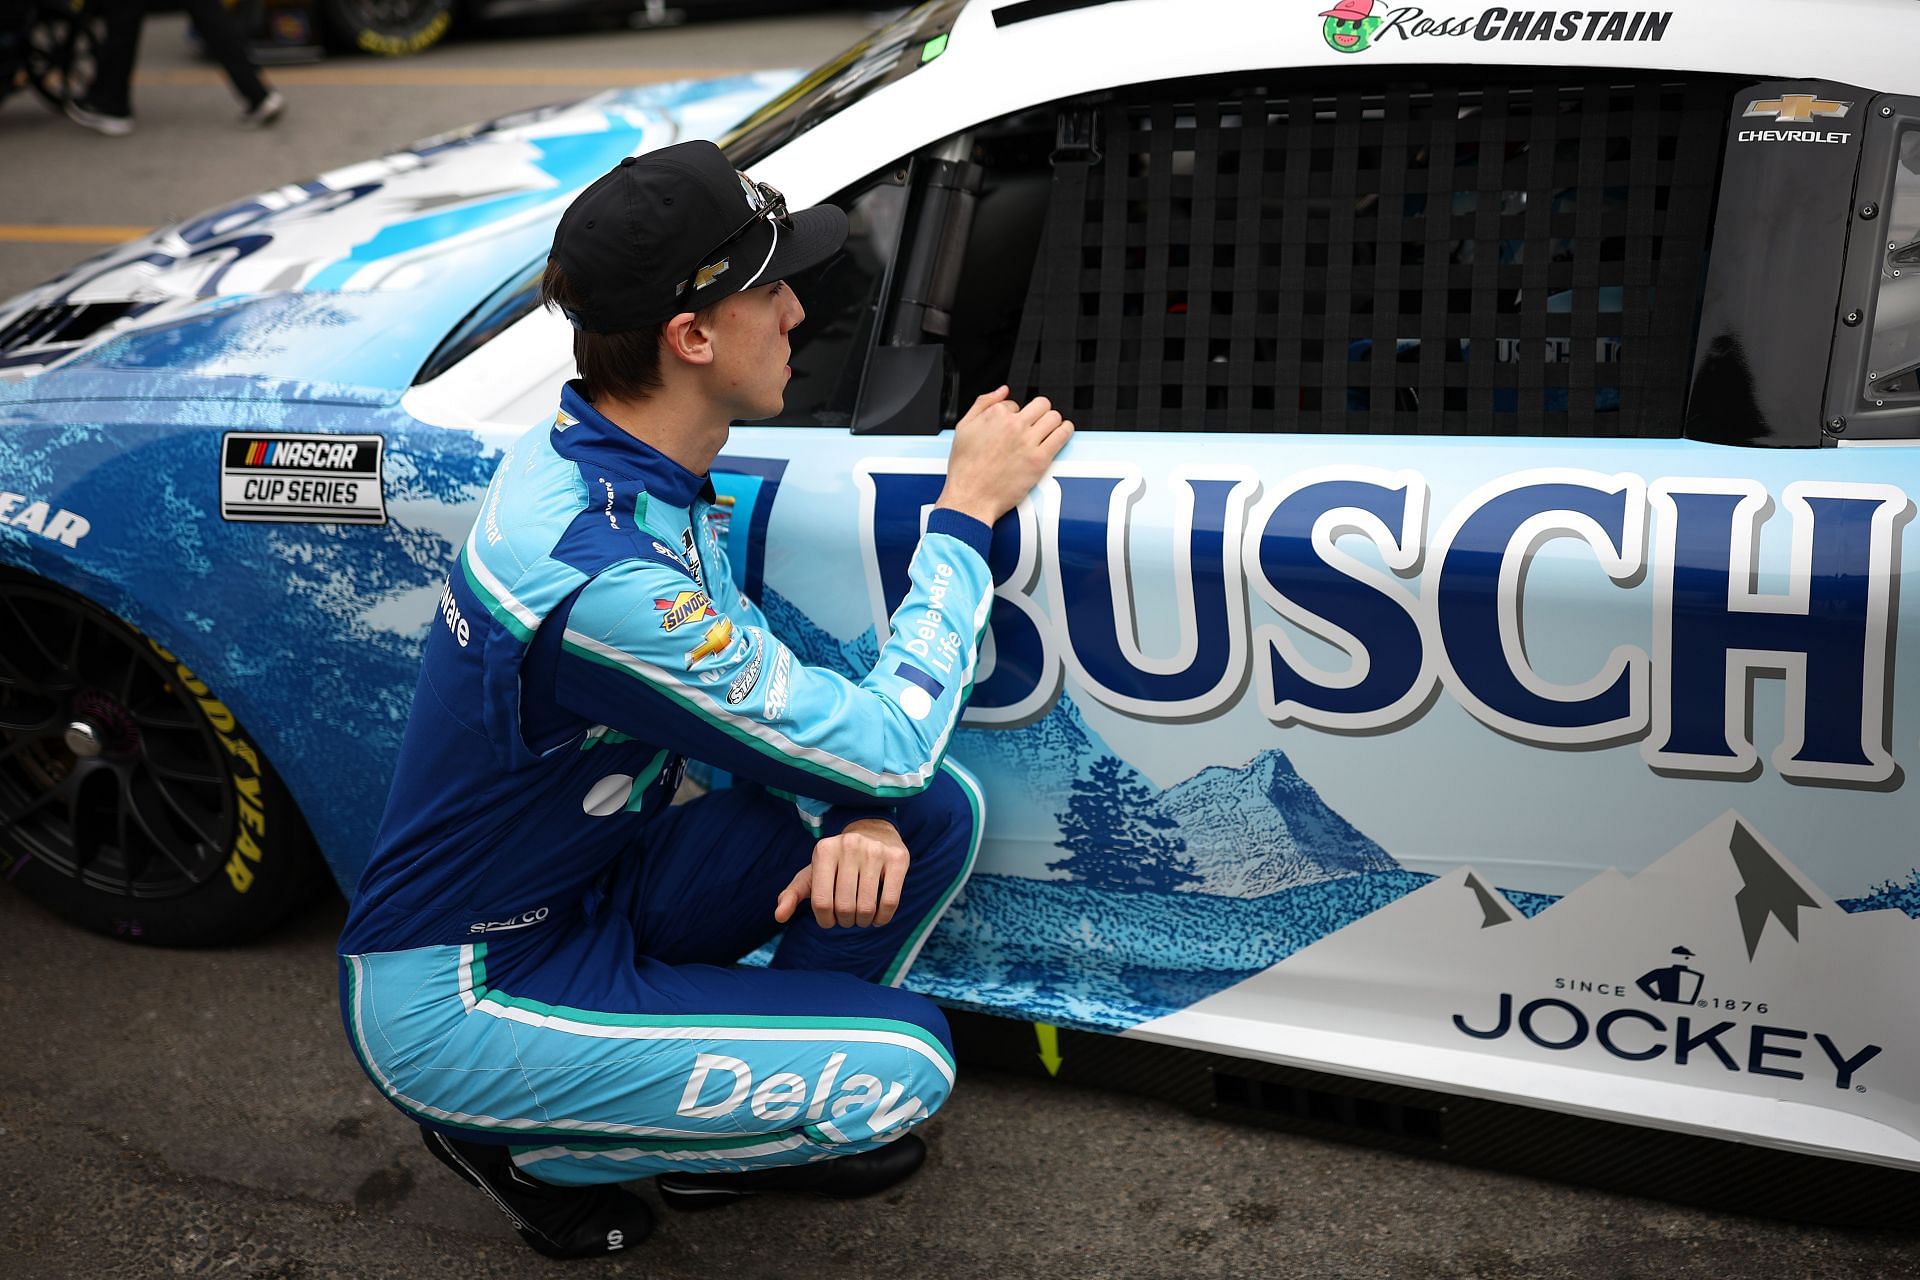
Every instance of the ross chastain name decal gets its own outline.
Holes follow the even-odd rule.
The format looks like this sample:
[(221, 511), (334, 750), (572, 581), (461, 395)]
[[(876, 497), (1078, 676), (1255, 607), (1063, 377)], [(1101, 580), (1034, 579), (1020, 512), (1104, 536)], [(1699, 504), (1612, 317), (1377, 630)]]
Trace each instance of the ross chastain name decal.
[[(1140, 600), (1127, 562), (1129, 512), (1146, 487), (1139, 467), (1062, 464), (996, 533), (989, 562), (998, 601), (989, 621), (994, 661), (974, 690), (966, 724), (1021, 726), (1046, 713), (1069, 675), (1083, 695), (1131, 716), (1172, 720), (1220, 715), (1251, 693), (1270, 721), (1346, 732), (1391, 730), (1419, 719), (1442, 688), (1481, 722), (1520, 740), (1558, 747), (1636, 742), (1653, 770), (1750, 776), (1759, 766), (1743, 692), (1755, 676), (1785, 680), (1785, 729), (1771, 763), (1789, 778), (1845, 784), (1878, 784), (1896, 775), (1889, 744), (1891, 586), (1898, 532), (1913, 506), (1898, 487), (1868, 483), (1796, 481), (1776, 499), (1750, 479), (1660, 479), (1568, 469), (1539, 469), (1502, 476), (1470, 494), (1428, 530), (1429, 485), (1419, 473), (1346, 465), (1299, 472), (1266, 492), (1253, 470), (1235, 465), (1177, 467), (1168, 478), (1180, 503), (1171, 527), (1174, 591)], [(1528, 570), (1545, 545), (1584, 543), (1596, 593), (1650, 582), (1651, 646), (1618, 643), (1587, 679), (1565, 684), (1541, 676), (1525, 645)], [(857, 466), (863, 552), (878, 635), (909, 588), (908, 561), (944, 478), (937, 462), (878, 458)], [(1762, 527), (1781, 520), (1790, 546), (1782, 594), (1755, 592)], [(1173, 612), (1180, 644), (1172, 653), (1143, 653), (1133, 619), (1147, 607)], [(1345, 655), (1344, 667), (1323, 668), (1295, 642), (1303, 630)], [(1344, 548), (1363, 538), (1386, 571)], [(1249, 624), (1256, 601), (1283, 623)]]
[(1383, 41), (1434, 38), (1469, 38), (1482, 42), (1596, 42), (1661, 41), (1675, 11), (1632, 9), (1512, 9), (1492, 5), (1473, 13), (1433, 12), (1418, 5), (1384, 6), (1373, 0), (1339, 0), (1331, 9), (1321, 12), (1323, 37), (1330, 48), (1343, 53), (1360, 53)]

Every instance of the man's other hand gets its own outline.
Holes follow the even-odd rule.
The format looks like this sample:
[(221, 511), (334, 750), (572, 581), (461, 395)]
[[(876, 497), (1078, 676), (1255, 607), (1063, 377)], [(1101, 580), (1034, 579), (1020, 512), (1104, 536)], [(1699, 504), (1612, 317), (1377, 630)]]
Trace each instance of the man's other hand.
[(790, 920), (803, 902), (810, 900), (816, 921), (822, 928), (883, 926), (893, 921), (911, 858), (902, 838), (891, 823), (881, 819), (862, 819), (849, 824), (841, 834), (817, 842), (810, 865), (802, 869), (778, 896), (774, 916), (782, 924)]
[(1023, 406), (1013, 402), (1005, 385), (978, 398), (956, 427), (950, 451), (947, 479), (936, 505), (967, 514), (990, 526), (1002, 515), (1014, 508), (1046, 473), (1053, 460), (1074, 433), (1074, 423), (1063, 418), (1046, 397), (1036, 397)]

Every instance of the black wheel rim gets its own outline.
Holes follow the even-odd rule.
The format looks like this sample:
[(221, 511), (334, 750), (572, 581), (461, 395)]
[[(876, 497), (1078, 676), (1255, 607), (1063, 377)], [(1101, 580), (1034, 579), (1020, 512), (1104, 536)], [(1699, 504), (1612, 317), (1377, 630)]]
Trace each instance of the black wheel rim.
[(54, 588), (0, 579), (0, 838), (13, 856), (10, 877), (31, 862), (94, 890), (134, 899), (163, 899), (187, 894), (221, 873), (236, 813), (220, 740), (181, 675), (133, 630), (91, 605)]
[(48, 11), (35, 17), (29, 32), (27, 72), (34, 89), (53, 110), (61, 111), (68, 102), (85, 97), (95, 75), (97, 51), (104, 40), (104, 19)]

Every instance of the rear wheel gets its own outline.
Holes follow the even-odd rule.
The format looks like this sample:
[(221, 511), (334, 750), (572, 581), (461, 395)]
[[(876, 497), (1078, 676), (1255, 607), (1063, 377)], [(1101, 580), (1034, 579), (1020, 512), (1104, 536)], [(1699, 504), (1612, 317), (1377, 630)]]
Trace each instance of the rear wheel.
[(253, 937), (278, 923), (319, 884), (318, 859), (293, 801), (246, 730), (210, 689), (170, 653), (96, 605), (39, 579), (9, 574), (0, 579), (0, 877), (75, 923), (106, 933), (160, 945), (211, 945)]

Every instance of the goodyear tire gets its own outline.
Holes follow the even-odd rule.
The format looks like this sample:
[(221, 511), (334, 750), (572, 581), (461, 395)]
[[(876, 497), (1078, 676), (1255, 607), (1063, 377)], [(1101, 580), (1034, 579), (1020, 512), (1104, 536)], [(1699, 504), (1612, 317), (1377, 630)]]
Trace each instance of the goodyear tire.
[(380, 56), (405, 56), (421, 52), (443, 38), (452, 23), (454, 0), (325, 0), (325, 19), (328, 44), (340, 50), (356, 50)]
[(83, 927), (144, 943), (189, 946), (237, 942), (273, 927), (321, 885), (318, 858), (292, 799), (247, 731), (213, 692), (173, 655), (96, 605), (35, 578), (9, 573), (0, 578), (0, 879)]

